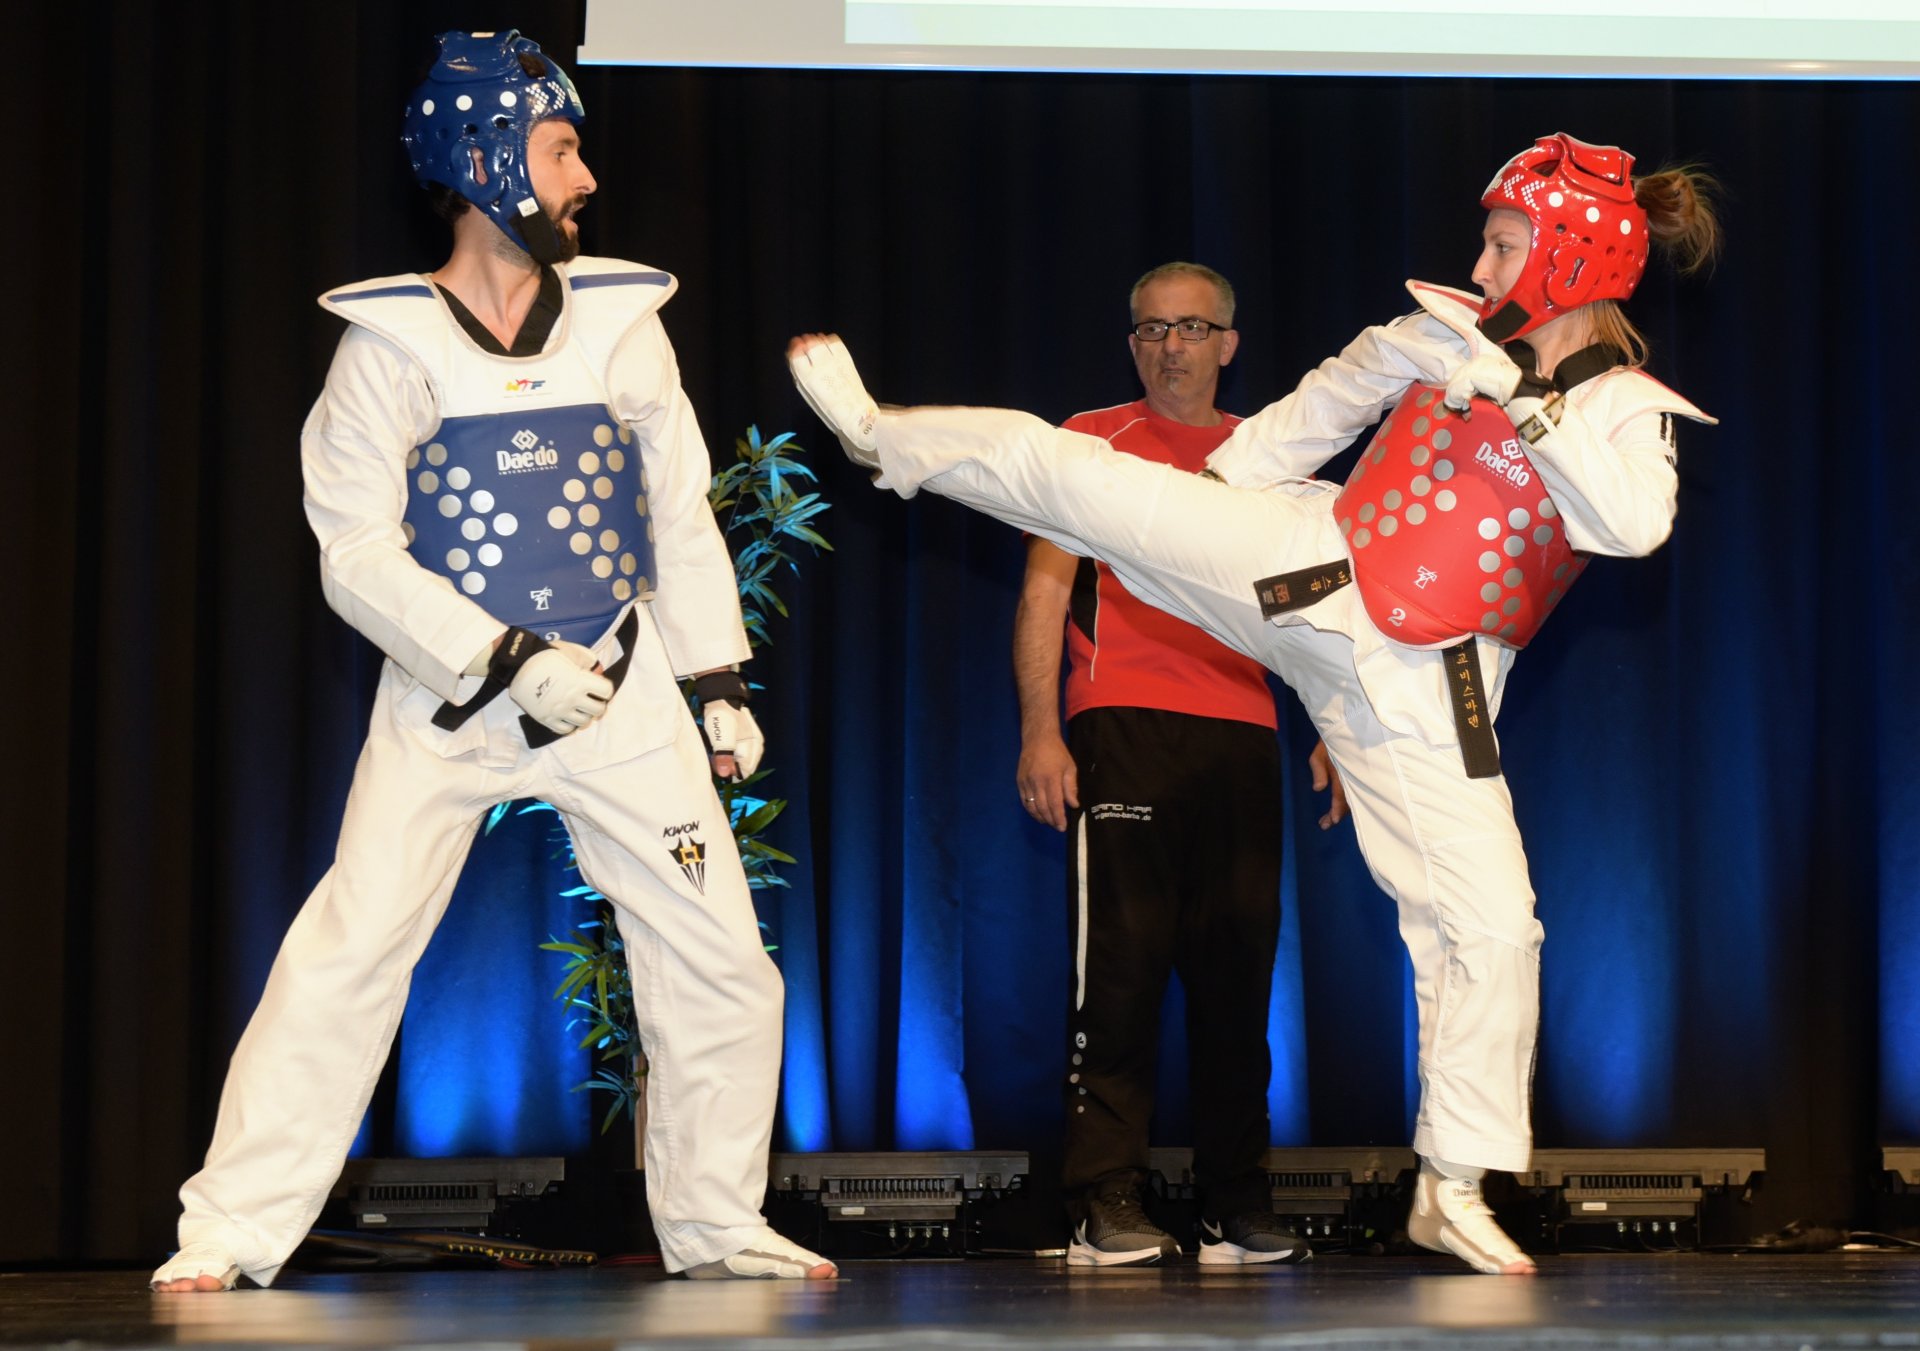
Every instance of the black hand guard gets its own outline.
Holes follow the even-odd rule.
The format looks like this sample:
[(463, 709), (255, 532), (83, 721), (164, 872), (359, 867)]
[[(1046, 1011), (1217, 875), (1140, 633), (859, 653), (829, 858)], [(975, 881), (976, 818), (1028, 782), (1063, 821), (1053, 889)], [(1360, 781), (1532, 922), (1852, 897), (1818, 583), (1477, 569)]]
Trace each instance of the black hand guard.
[(552, 644), (523, 628), (514, 627), (507, 630), (490, 660), (488, 671), (489, 678), (503, 685), (510, 685), (522, 666), (537, 653), (551, 649)]
[(692, 689), (703, 705), (715, 701), (726, 702), (744, 708), (749, 702), (749, 687), (747, 682), (738, 672), (729, 670), (709, 673), (695, 678)]

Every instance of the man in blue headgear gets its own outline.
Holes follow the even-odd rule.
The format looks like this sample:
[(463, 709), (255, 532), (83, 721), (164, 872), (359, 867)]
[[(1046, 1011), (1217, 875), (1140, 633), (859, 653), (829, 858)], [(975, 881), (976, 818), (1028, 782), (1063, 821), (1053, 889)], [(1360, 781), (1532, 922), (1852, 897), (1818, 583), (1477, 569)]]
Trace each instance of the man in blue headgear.
[[(232, 1062), (207, 1163), (182, 1189), (181, 1250), (151, 1278), (156, 1291), (230, 1290), (241, 1275), (269, 1285), (315, 1219), (361, 1122), (404, 1005), (411, 973), (448, 901), (480, 820), (493, 803), (538, 796), (560, 810), (586, 881), (611, 900), (631, 966), (640, 1039), (648, 1057), (645, 1163), (650, 1208), (667, 1269), (701, 1277), (833, 1277), (834, 1265), (774, 1233), (760, 1216), (780, 1059), (782, 998), (712, 775), (750, 775), (763, 746), (737, 665), (749, 656), (731, 561), (707, 503), (710, 463), (657, 312), (677, 286), (669, 274), (628, 262), (579, 256), (576, 217), (596, 187), (580, 153), (581, 102), (566, 74), (533, 43), (513, 32), (442, 35), (438, 60), (406, 110), (403, 137), (415, 173), (453, 229), (453, 252), (439, 270), (345, 286), (320, 301), (350, 323), (301, 437), (307, 506), (330, 604), (388, 656), (332, 866), (296, 917)], [(677, 684), (691, 676), (702, 707), (697, 728)]]
[(404, 114), (402, 138), (416, 178), (434, 197), (437, 210), (453, 219), (469, 204), (479, 208), (501, 232), (542, 266), (570, 260), (578, 253), (577, 232), (565, 229), (585, 197), (570, 198), (557, 218), (540, 199), (532, 179), (532, 141), (566, 134), (561, 121), (576, 130), (584, 119), (584, 107), (567, 74), (532, 42), (511, 31), (507, 34), (442, 34), (440, 59), (414, 94)]

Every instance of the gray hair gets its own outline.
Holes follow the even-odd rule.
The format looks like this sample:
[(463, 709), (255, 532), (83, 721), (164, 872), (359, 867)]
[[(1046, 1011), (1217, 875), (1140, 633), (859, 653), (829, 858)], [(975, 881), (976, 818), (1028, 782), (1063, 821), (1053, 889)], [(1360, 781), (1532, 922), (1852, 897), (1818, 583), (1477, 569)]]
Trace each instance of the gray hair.
[(1216, 289), (1223, 311), (1221, 322), (1230, 328), (1233, 322), (1236, 304), (1234, 290), (1231, 284), (1222, 274), (1207, 266), (1185, 261), (1173, 261), (1153, 268), (1136, 281), (1129, 295), (1129, 314), (1137, 319), (1139, 294), (1147, 285), (1162, 280), (1177, 277), (1193, 277), (1209, 283)]

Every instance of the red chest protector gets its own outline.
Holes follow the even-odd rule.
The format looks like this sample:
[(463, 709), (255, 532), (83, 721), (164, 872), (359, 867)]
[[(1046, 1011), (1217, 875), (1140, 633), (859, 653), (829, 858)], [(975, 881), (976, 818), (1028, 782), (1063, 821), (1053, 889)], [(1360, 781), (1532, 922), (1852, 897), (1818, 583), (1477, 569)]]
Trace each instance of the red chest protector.
[(1335, 516), (1349, 547), (1357, 586), (1370, 618), (1384, 635), (1418, 649), (1449, 646), (1468, 636), (1486, 636), (1517, 649), (1525, 646), (1586, 565), (1587, 557), (1569, 548), (1560, 516), (1505, 412), (1486, 399), (1473, 399), (1470, 419), (1445, 406), (1440, 388), (1415, 384), (1363, 452), (1335, 504)]

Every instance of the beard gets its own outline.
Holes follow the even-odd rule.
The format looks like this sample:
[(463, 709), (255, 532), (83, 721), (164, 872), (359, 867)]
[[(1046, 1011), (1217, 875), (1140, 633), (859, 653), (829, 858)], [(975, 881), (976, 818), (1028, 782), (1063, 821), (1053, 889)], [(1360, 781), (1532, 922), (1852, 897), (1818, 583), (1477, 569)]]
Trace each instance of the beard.
[(580, 254), (580, 242), (577, 223), (574, 230), (568, 231), (565, 227), (565, 222), (571, 221), (586, 204), (586, 196), (577, 196), (558, 208), (542, 204), (552, 222), (558, 243), (559, 253), (558, 262), (572, 262)]
[[(580, 196), (558, 204), (539, 198), (543, 215), (551, 231), (554, 255), (552, 262), (569, 263), (580, 255), (580, 244), (577, 230), (569, 232), (563, 223), (569, 221), (586, 205), (586, 197)], [(522, 228), (511, 230), (501, 228), (493, 239), (492, 250), (499, 258), (524, 266), (530, 258), (537, 264), (541, 262), (535, 255), (535, 249), (529, 245), (527, 232)]]

